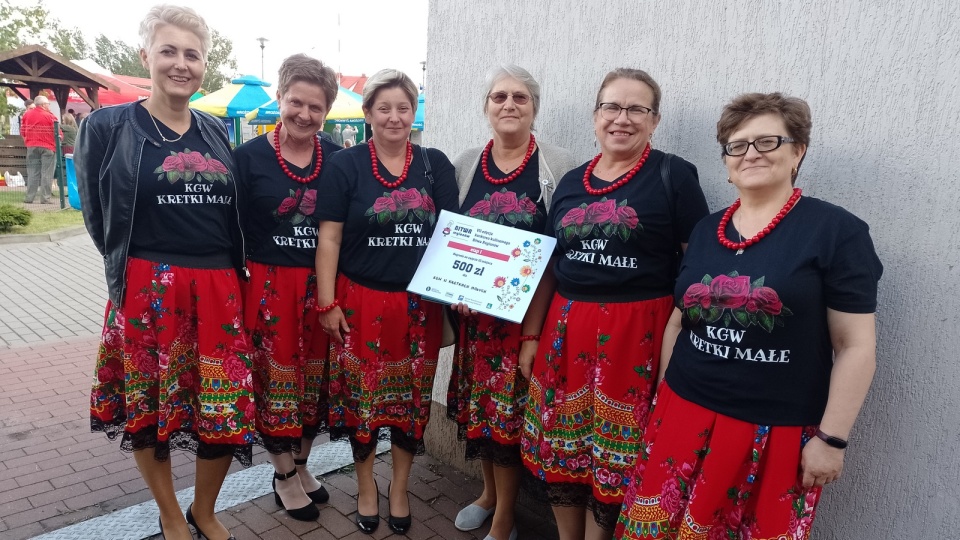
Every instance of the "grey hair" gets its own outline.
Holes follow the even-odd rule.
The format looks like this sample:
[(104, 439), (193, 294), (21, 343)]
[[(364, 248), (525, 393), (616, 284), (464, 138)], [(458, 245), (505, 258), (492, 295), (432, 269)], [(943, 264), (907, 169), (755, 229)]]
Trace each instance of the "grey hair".
[(416, 112), (418, 101), (418, 90), (417, 86), (409, 76), (399, 70), (393, 69), (383, 69), (368, 78), (364, 85), (362, 100), (362, 106), (364, 110), (368, 111), (372, 110), (378, 91), (393, 88), (400, 88), (407, 96), (410, 100), (413, 111)]
[(33, 100), (34, 105), (39, 106), (43, 105), (47, 105), (50, 103), (48, 98), (46, 96), (42, 95), (37, 95)]
[(149, 50), (153, 43), (157, 30), (164, 25), (171, 25), (192, 32), (201, 40), (201, 54), (205, 63), (212, 44), (212, 39), (210, 30), (204, 19), (190, 7), (161, 4), (150, 9), (140, 24), (139, 33), (142, 49)]
[(525, 69), (516, 65), (510, 64), (502, 64), (492, 68), (487, 72), (486, 79), (485, 90), (483, 96), (483, 111), (486, 113), (489, 101), (488, 97), (495, 85), (502, 80), (509, 78), (515, 79), (526, 87), (531, 97), (533, 107), (534, 117), (535, 119), (539, 111), (541, 98), (540, 91), (540, 85), (536, 79)]

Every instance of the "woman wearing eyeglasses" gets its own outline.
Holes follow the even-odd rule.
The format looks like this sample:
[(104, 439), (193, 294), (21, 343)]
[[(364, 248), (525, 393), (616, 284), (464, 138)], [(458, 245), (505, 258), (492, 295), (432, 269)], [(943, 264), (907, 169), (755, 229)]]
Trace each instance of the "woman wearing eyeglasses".
[(561, 539), (609, 539), (616, 524), (624, 494), (624, 481), (639, 450), (641, 426), (645, 425), (658, 367), (661, 337), (671, 310), (678, 253), (696, 223), (708, 212), (695, 167), (677, 156), (670, 156), (650, 147), (651, 137), (659, 122), (660, 90), (653, 78), (642, 70), (621, 68), (608, 73), (599, 90), (592, 119), (601, 151), (593, 160), (569, 172), (560, 182), (552, 201), (549, 227), (557, 235), (559, 256), (555, 266), (556, 290), (542, 329), (525, 326), (524, 331), (541, 336), (535, 355), (521, 350), (521, 370), (531, 380), (521, 442), (524, 466), (544, 484), (557, 521)]
[(793, 185), (810, 140), (811, 112), (805, 101), (777, 93), (741, 95), (725, 107), (716, 128), (730, 179), (740, 196), (730, 207), (703, 220), (692, 233), (676, 288), (676, 305), (663, 340), (661, 383), (617, 531), (616, 538), (759, 538), (808, 539), (822, 487), (840, 477), (848, 436), (875, 371), (875, 317), (877, 286), (882, 271), (866, 223), (841, 208), (801, 194)]
[[(462, 318), (447, 399), (448, 414), (459, 426), (458, 436), (466, 442), (466, 459), (481, 459), (485, 488), (481, 497), (458, 513), (455, 525), (460, 530), (476, 530), (493, 513), (493, 520), (487, 540), (515, 540), (514, 511), (520, 475), (520, 435), (528, 382), (519, 374), (518, 359), (521, 347), (537, 348), (536, 336), (522, 333), (522, 325), (470, 311), (463, 303), (456, 306)], [(454, 161), (460, 192), (460, 212), (471, 217), (539, 233), (545, 229), (552, 195), (560, 178), (576, 165), (572, 156), (567, 150), (541, 142), (531, 132), (540, 104), (540, 85), (526, 70), (514, 65), (501, 65), (488, 72), (483, 108), (492, 129), (492, 138), (485, 146), (467, 150)], [(529, 310), (538, 327), (547, 306), (542, 300)]]

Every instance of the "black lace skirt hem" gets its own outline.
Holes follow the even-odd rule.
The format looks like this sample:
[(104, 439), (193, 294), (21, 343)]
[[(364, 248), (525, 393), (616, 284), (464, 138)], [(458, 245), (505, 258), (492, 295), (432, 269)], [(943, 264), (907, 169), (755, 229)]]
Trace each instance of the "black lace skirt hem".
[(478, 459), (489, 461), (495, 465), (501, 467), (521, 467), (522, 461), (519, 444), (505, 445), (489, 439), (483, 438), (477, 439), (467, 439), (465, 457), (468, 460), (474, 460)]
[(302, 447), (302, 439), (312, 440), (321, 434), (329, 431), (326, 425), (318, 425), (316, 426), (302, 426), (302, 437), (277, 437), (267, 434), (259, 432), (257, 433), (253, 444), (262, 447), (270, 453), (276, 455), (288, 453), (300, 454)]
[(355, 437), (355, 430), (348, 428), (330, 428), (330, 440), (335, 441), (349, 439), (353, 456), (355, 462), (364, 462), (375, 452), (379, 441), (387, 441), (405, 451), (414, 455), (425, 455), (425, 445), (422, 439), (418, 439), (409, 435), (399, 428), (392, 426), (386, 426), (376, 429), (368, 444), (357, 441)]
[(140, 450), (153, 449), (153, 456), (157, 461), (164, 462), (170, 459), (171, 450), (185, 450), (195, 455), (200, 459), (216, 459), (231, 456), (245, 467), (250, 467), (252, 463), (252, 445), (248, 444), (239, 445), (235, 444), (213, 444), (202, 441), (197, 434), (191, 431), (177, 431), (170, 434), (167, 440), (162, 441), (158, 440), (156, 426), (147, 427), (135, 433), (127, 432), (124, 424), (107, 424), (95, 419), (91, 419), (91, 432), (104, 432), (108, 439), (113, 440), (122, 435), (120, 449), (129, 453)]
[(592, 486), (572, 483), (548, 483), (534, 476), (528, 469), (524, 468), (525, 474), (522, 474), (521, 487), (528, 495), (537, 500), (545, 500), (552, 506), (587, 508), (592, 511), (596, 523), (602, 529), (612, 531), (616, 528), (622, 505), (618, 503), (604, 503), (596, 500), (593, 494)]

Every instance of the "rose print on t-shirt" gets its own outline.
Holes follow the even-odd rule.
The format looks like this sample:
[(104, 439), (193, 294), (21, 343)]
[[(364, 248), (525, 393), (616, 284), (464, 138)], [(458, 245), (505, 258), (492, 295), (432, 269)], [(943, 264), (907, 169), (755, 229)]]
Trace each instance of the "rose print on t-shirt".
[(165, 158), (162, 164), (153, 171), (158, 176), (158, 180), (166, 179), (171, 185), (182, 179), (186, 182), (204, 180), (211, 183), (217, 181), (227, 185), (229, 178), (228, 168), (220, 161), (212, 158), (209, 153), (203, 154), (185, 148), (183, 152), (177, 152), (171, 151), (169, 156)]
[(701, 321), (712, 323), (722, 319), (723, 324), (728, 327), (734, 320), (744, 328), (756, 324), (768, 332), (772, 332), (774, 326), (784, 326), (783, 317), (793, 315), (790, 309), (783, 305), (778, 294), (774, 289), (764, 286), (764, 276), (751, 281), (749, 276), (741, 276), (735, 271), (727, 275), (720, 275), (714, 278), (706, 274), (700, 283), (692, 284), (684, 294), (680, 308), (686, 317), (694, 323)]
[(297, 190), (289, 190), (289, 196), (283, 199), (277, 209), (273, 211), (273, 215), (278, 221), (285, 218), (291, 214), (290, 221), (292, 225), (298, 225), (305, 221), (309, 224), (312, 220), (311, 217), (315, 209), (317, 197), (317, 190), (313, 189), (309, 189), (304, 192)]
[(599, 236), (598, 231), (607, 237), (619, 236), (623, 241), (627, 241), (636, 230), (643, 230), (635, 210), (627, 204), (626, 198), (618, 203), (615, 199), (603, 197), (599, 201), (588, 204), (584, 203), (578, 207), (570, 209), (561, 219), (556, 229), (564, 234), (564, 239), (568, 241), (574, 238), (588, 238), (592, 236)]
[(433, 199), (422, 187), (421, 190), (401, 188), (390, 192), (384, 192), (382, 197), (377, 198), (372, 207), (367, 210), (364, 215), (371, 217), (371, 222), (375, 221), (382, 226), (390, 221), (399, 222), (405, 220), (411, 222), (417, 220), (434, 225), (436, 217), (436, 211)]
[(507, 223), (513, 225), (521, 222), (531, 227), (539, 211), (536, 203), (524, 193), (519, 195), (503, 187), (499, 192), (489, 193), (481, 200), (474, 204), (466, 214), (471, 217), (501, 224)]

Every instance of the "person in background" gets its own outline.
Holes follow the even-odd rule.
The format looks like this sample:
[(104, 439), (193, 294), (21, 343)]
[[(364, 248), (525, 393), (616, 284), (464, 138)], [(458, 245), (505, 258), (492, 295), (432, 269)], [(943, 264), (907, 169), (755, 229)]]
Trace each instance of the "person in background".
[[(524, 408), (527, 398), (527, 380), (520, 374), (518, 360), (521, 346), (536, 348), (536, 341), (522, 332), (522, 325), (470, 311), (465, 304), (454, 305), (461, 317), (460, 331), (447, 398), (448, 415), (458, 424), (458, 436), (466, 442), (466, 459), (481, 459), (485, 488), (480, 498), (460, 511), (454, 524), (461, 530), (476, 530), (492, 513), (493, 521), (487, 540), (516, 540), (514, 512), (521, 472), (520, 437)], [(540, 85), (526, 69), (513, 65), (502, 65), (489, 71), (483, 95), (483, 109), (492, 130), (492, 138), (485, 146), (467, 150), (454, 161), (460, 193), (460, 213), (471, 217), (539, 233), (545, 230), (552, 195), (559, 179), (576, 165), (573, 157), (567, 150), (537, 140), (531, 131), (540, 106)], [(540, 301), (541, 311), (534, 308), (528, 311), (539, 325), (547, 305)]]
[(62, 115), (61, 130), (63, 135), (61, 147), (64, 154), (73, 154), (78, 128), (74, 115), (69, 112)]
[(381, 436), (392, 441), (392, 480), (388, 488), (388, 527), (397, 534), (406, 534), (412, 522), (407, 486), (414, 455), (424, 453), (423, 435), (430, 415), (431, 398), (443, 327), (441, 306), (406, 291), (431, 236), (440, 210), (456, 211), (457, 191), (454, 167), (441, 151), (414, 146), (408, 141), (417, 105), (417, 88), (409, 76), (390, 68), (375, 73), (364, 86), (363, 110), (375, 136), (368, 143), (348, 148), (331, 157), (320, 178), (325, 196), (318, 198), (316, 216), (320, 223), (317, 256), (318, 301), (321, 324), (334, 343), (330, 359), (331, 439), (349, 437), (356, 466), (358, 489), (356, 524), (361, 532), (371, 535), (379, 526), (378, 491), (373, 472), (376, 445)]
[(660, 385), (619, 521), (616, 538), (771, 538), (795, 540), (808, 539), (823, 486), (840, 477), (849, 434), (870, 386), (875, 367), (875, 308), (882, 267), (874, 249), (867, 224), (838, 206), (804, 195), (794, 184), (811, 138), (812, 116), (806, 101), (779, 93), (739, 95), (725, 107), (717, 124), (717, 136), (729, 177), (739, 196), (732, 206), (705, 219), (693, 230), (675, 291), (675, 306), (663, 340)]
[(356, 138), (358, 131), (356, 127), (350, 124), (346, 124), (343, 128), (341, 132), (342, 139), (346, 148), (347, 146), (347, 141), (350, 141), (350, 146), (357, 144)]
[(523, 463), (547, 492), (562, 540), (609, 539), (616, 525), (626, 486), (624, 482), (638, 453), (658, 369), (661, 337), (672, 308), (672, 292), (678, 266), (678, 255), (695, 224), (709, 212), (693, 164), (651, 148), (650, 140), (660, 121), (661, 90), (655, 80), (645, 70), (621, 68), (606, 74), (597, 96), (593, 115), (594, 129), (602, 153), (563, 177), (553, 196), (549, 227), (557, 235), (556, 291), (542, 327), (525, 322), (524, 333), (541, 337), (535, 355), (527, 346), (521, 349), (520, 366), (531, 382), (521, 442)]
[(279, 70), (277, 100), (281, 117), (275, 129), (235, 148), (241, 186), (246, 194), (245, 229), (248, 241), (247, 265), (252, 276), (244, 289), (245, 325), (256, 349), (253, 357), (257, 411), (257, 431), (275, 469), (273, 484), (276, 502), (295, 520), (316, 520), (320, 512), (314, 504), (326, 503), (330, 495), (307, 469), (307, 461), (316, 435), (327, 426), (328, 410), (326, 367), (329, 339), (319, 326), (316, 311), (316, 223), (313, 216), (319, 191), (321, 169), (339, 147), (317, 137), (338, 90), (335, 72), (316, 59), (298, 53), (284, 60)]
[[(201, 87), (212, 33), (203, 19), (191, 8), (163, 5), (152, 7), (140, 25), (140, 58), (153, 83), (152, 95), (143, 101), (95, 110), (80, 126), (74, 158), (85, 225), (104, 261), (109, 298), (91, 398), (91, 427), (112, 439), (122, 435), (121, 449), (132, 451), (139, 470), (158, 507), (160, 534), (168, 539), (191, 539), (190, 525), (209, 540), (234, 538), (214, 514), (216, 499), (234, 456), (245, 466), (251, 465), (256, 416), (250, 359), (251, 347), (244, 328), (239, 276), (246, 276), (237, 174), (224, 125), (219, 119), (188, 107), (190, 97)], [(180, 509), (171, 471), (170, 451), (176, 447), (196, 453), (194, 497), (184, 516)]]
[(21, 131), (26, 149), (27, 179), (27, 190), (23, 202), (28, 204), (33, 203), (39, 191), (41, 204), (52, 204), (51, 186), (54, 176), (56, 161), (56, 144), (54, 132), (57, 119), (50, 111), (50, 103), (47, 97), (40, 95), (34, 99), (32, 106), (28, 106), (21, 122)]

